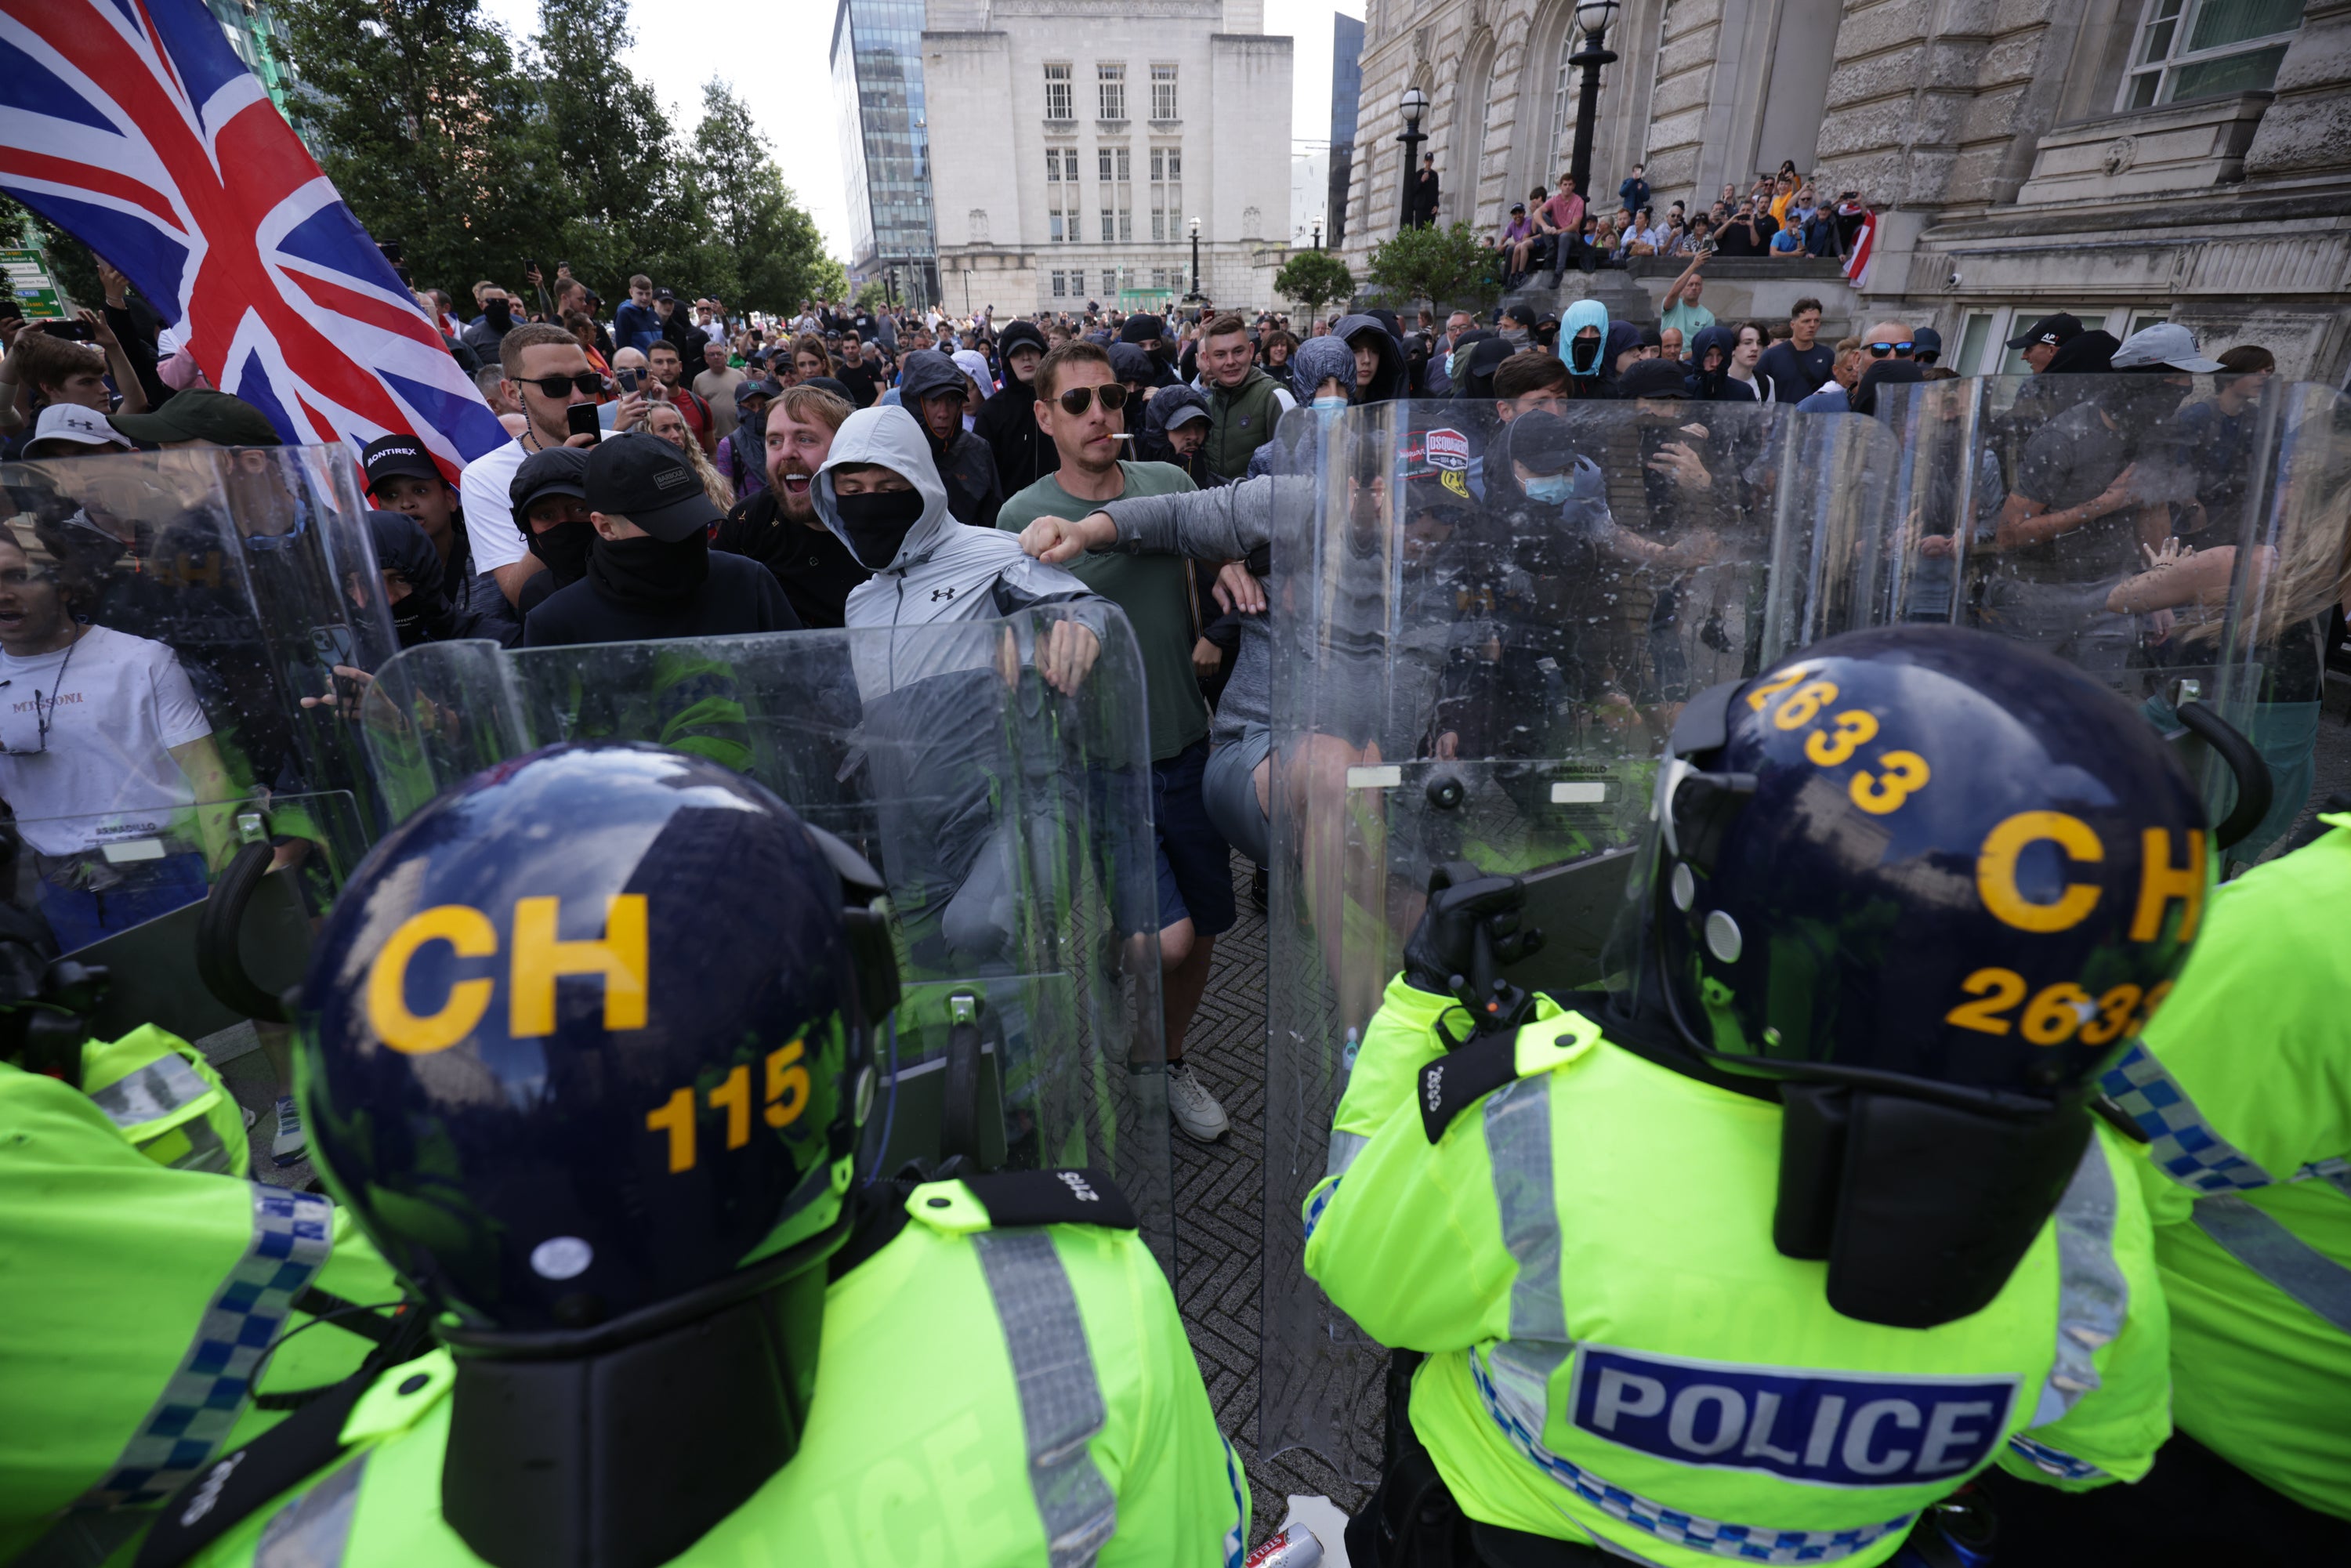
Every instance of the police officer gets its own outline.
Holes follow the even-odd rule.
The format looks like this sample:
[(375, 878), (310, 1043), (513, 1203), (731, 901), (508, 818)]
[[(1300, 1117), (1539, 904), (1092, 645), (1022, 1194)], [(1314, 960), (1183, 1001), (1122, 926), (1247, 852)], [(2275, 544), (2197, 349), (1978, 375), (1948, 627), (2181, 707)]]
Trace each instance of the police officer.
[[(46, 965), (26, 943), (0, 937), (0, 1560), (38, 1568), (97, 1563), (152, 1521), (155, 1507), (229, 1447), (284, 1418), (283, 1395), (346, 1379), (392, 1331), (362, 1308), (397, 1306), (401, 1293), (381, 1261), (327, 1197), (248, 1183), (247, 1134), (239, 1107), (198, 1051), (152, 1025), (109, 1042), (86, 1040), (86, 1018), (102, 993), (103, 974), (64, 960)], [(324, 1321), (328, 1333), (298, 1332)]]
[(1523, 884), (1469, 869), (1435, 895), (1366, 1038), (1334, 1122), (1330, 1174), (1306, 1202), (1308, 1272), (1378, 1342), (1423, 1353), (1381, 1490), (1348, 1532), (1353, 1563), (1602, 1562), (1590, 1542), (1655, 1563), (1887, 1561), (1937, 1501), (1994, 1462), (2066, 1489), (2139, 1477), (2166, 1435), (2166, 1325), (2131, 1154), (2091, 1113), (2098, 1079), (2185, 956), (2204, 895), (2206, 836), (2199, 800), (2152, 731), (2086, 677), (2022, 648), (1952, 628), (1856, 632), (1687, 704), (1660, 770), (1655, 819), (1618, 936), (1616, 995), (1524, 996), (1496, 971), (1527, 946), (1511, 924)]
[(2106, 1091), (2145, 1133), (2151, 1169), (2141, 1180), (2171, 1321), (2174, 1436), (2137, 1496), (2001, 1500), (2004, 1518), (2032, 1509), (2019, 1551), (2001, 1550), (2002, 1563), (2198, 1559), (2265, 1566), (2351, 1561), (2351, 1451), (2342, 1438), (2351, 1409), (2351, 1043), (2345, 1007), (2351, 982), (2351, 811), (2322, 813), (2315, 842), (2253, 869), (2215, 891), (2193, 956), (2159, 1016), (2105, 1078)]
[(755, 784), (703, 759), (650, 747), (572, 745), (482, 773), (412, 818), (380, 845), (323, 929), (305, 989), (304, 1081), (323, 1169), (437, 1319), (444, 1347), (323, 1400), (303, 1430), (228, 1456), (168, 1509), (141, 1563), (402, 1564), (868, 1563), (952, 1551), (967, 1563), (1237, 1563), (1249, 1520), (1239, 1467), (1219, 1437), (1171, 1293), (1118, 1190), (1092, 1170), (872, 1182), (856, 1159), (876, 1085), (874, 1043), (897, 999), (895, 960), (873, 872)]

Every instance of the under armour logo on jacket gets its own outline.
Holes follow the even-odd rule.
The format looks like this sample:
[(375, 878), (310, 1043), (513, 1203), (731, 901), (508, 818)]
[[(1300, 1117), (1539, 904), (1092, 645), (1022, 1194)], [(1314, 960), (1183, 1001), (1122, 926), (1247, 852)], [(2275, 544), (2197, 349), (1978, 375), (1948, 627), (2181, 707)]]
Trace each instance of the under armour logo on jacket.
[(952, 601), (957, 591), (952, 587), (932, 591), (930, 597), (931, 601), (935, 602), (943, 599)]

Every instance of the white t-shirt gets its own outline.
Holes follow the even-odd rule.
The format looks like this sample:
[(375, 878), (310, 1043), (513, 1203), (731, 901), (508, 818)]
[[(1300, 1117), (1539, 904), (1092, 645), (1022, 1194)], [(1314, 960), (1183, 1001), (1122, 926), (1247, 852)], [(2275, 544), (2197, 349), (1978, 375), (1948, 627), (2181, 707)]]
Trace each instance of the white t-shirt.
[[(173, 650), (162, 643), (93, 625), (68, 649), (22, 658), (0, 653), (0, 797), (15, 810), (20, 833), (40, 853), (74, 854), (116, 840), (152, 839), (169, 829), (172, 813), (194, 803), (194, 789), (168, 750), (213, 733)], [(47, 718), (47, 747), (43, 751), (39, 720)]]
[(510, 496), (511, 480), (529, 453), (519, 437), (467, 464), (461, 476), (460, 497), (475, 573), (487, 573), (519, 560), (527, 551), (513, 517)]

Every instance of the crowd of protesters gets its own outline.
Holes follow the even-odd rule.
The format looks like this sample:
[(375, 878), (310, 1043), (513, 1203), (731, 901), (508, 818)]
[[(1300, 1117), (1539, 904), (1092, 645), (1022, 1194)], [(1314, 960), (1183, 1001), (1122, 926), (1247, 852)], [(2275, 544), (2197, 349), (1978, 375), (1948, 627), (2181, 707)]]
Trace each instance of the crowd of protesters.
[[(390, 434), (362, 460), (402, 642), (486, 637), (509, 646), (538, 647), (988, 616), (1040, 601), (1081, 607), (1051, 656), (1057, 679), (1079, 679), (1092, 660), (1097, 621), (1082, 606), (1114, 604), (1133, 628), (1147, 684), (1171, 1108), (1179, 1127), (1211, 1139), (1227, 1117), (1183, 1056), (1216, 940), (1235, 920), (1230, 851), (1269, 861), (1271, 648), (1265, 565), (1238, 535), (1205, 559), (1113, 552), (1074, 559), (1067, 571), (1035, 560), (1040, 521), (1259, 481), (1285, 414), (1405, 400), (1478, 410), (1478, 423), (1508, 431), (1473, 466), (1512, 506), (1570, 507), (1577, 474), (1599, 471), (1559, 417), (1574, 404), (1629, 403), (1685, 433), (1643, 448), (1643, 482), (1704, 486), (1724, 475), (1722, 420), (1698, 405), (1787, 405), (1795, 415), (1880, 413), (1889, 388), (1956, 378), (1932, 329), (1887, 319), (1827, 340), (1821, 300), (1804, 298), (1782, 320), (1719, 321), (1701, 302), (1708, 255), (1737, 254), (1719, 235), (1770, 225), (1843, 245), (1841, 206), (1816, 201), (1792, 170), (1684, 224), (1677, 204), (1661, 224), (1644, 201), (1602, 224), (1615, 254), (1688, 254), (1655, 323), (1621, 321), (1593, 299), (1556, 313), (1510, 298), (1489, 312), (1345, 313), (1292, 329), (1289, 317), (1202, 303), (1180, 316), (1085, 310), (998, 321), (993, 312), (885, 309), (807, 301), (784, 319), (735, 317), (716, 298), (690, 298), (637, 275), (611, 308), (582, 280), (531, 277), (542, 304), (490, 284), (417, 296), (513, 438), (466, 465), (454, 486), (418, 441)], [(2149, 389), (2168, 400), (2158, 423), (2210, 451), (2238, 440), (2275, 363), (2251, 344), (2208, 358), (2185, 327), (2149, 327), (2124, 342), (2059, 314), (2012, 340), (2035, 374), (2126, 389), (2017, 398), (2009, 455), (1976, 490), (1985, 549), (2026, 546), (2126, 513), (2143, 525), (2126, 540), (2179, 578), (2200, 538), (2196, 497), (2164, 507), (2163, 539), (2141, 539), (2148, 507), (2129, 490)], [(0, 393), (8, 458), (60, 459), (155, 445), (273, 444), (268, 421), (205, 379), (114, 272), (83, 341), (9, 323)], [(1530, 231), (1502, 242), (1512, 274), (1589, 260), (1562, 239), (1594, 230), (1564, 180)], [(2113, 560), (2116, 595), (2155, 602), (2134, 549)], [(2033, 595), (1982, 612), (2032, 618)]]

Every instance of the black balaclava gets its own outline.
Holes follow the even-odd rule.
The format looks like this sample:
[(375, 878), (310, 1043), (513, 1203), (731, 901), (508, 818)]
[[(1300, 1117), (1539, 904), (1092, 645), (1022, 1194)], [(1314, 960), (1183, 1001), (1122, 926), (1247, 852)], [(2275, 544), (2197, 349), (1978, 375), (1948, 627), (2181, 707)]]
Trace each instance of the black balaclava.
[(444, 589), (444, 570), (438, 552), (419, 523), (404, 514), (373, 508), (367, 515), (378, 567), (397, 575), (409, 585), (410, 594), (390, 608), (393, 623), (402, 648), (454, 635), (455, 612)]
[(673, 542), (644, 535), (616, 540), (595, 535), (588, 560), (588, 575), (601, 592), (625, 602), (658, 607), (678, 605), (693, 596), (708, 578), (707, 531), (697, 527), (685, 538)]
[(833, 504), (855, 559), (870, 570), (882, 571), (893, 564), (909, 532), (923, 515), (925, 501), (920, 491), (911, 489), (833, 496)]

